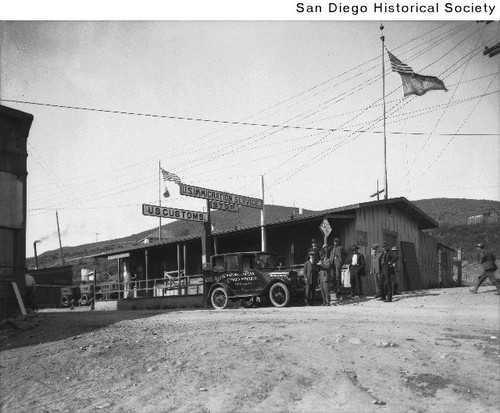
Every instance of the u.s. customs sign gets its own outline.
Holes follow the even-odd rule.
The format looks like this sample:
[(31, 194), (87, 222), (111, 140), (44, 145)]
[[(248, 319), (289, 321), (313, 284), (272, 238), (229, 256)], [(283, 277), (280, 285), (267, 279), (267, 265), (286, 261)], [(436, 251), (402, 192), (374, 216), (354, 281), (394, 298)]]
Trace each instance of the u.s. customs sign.
[(179, 186), (181, 195), (206, 199), (210, 201), (214, 201), (227, 204), (232, 204), (259, 209), (263, 209), (263, 203), (262, 199), (243, 196), (199, 187), (181, 183)]
[(177, 219), (194, 221), (203, 222), (207, 220), (207, 214), (203, 212), (186, 210), (167, 207), (155, 206), (156, 205), (143, 204), (142, 207), (143, 211), (143, 215), (150, 216), (173, 219)]

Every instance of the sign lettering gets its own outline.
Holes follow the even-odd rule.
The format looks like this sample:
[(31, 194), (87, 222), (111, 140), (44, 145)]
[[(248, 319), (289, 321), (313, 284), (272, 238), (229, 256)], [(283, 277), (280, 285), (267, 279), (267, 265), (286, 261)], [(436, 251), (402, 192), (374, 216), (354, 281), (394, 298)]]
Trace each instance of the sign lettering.
[(212, 201), (216, 201), (229, 204), (232, 204), (259, 209), (263, 209), (263, 203), (262, 199), (255, 198), (238, 195), (194, 186), (185, 184), (179, 184), (180, 194), (187, 196), (206, 199)]
[(210, 208), (230, 212), (235, 212), (235, 213), (239, 212), (239, 206), (236, 204), (229, 203), (225, 202), (217, 201), (210, 200), (209, 202)]
[(142, 207), (143, 211), (143, 215), (148, 216), (160, 217), (162, 218), (177, 219), (194, 221), (203, 222), (207, 220), (207, 214), (202, 212), (179, 209), (167, 207), (155, 206), (156, 205), (143, 204)]

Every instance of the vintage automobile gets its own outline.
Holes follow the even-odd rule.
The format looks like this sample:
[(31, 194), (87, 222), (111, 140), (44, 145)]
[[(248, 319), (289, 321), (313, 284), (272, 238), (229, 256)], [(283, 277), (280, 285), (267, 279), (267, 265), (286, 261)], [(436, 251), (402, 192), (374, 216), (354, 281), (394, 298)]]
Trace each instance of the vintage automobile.
[(239, 252), (213, 255), (207, 269), (204, 273), (207, 291), (208, 302), (216, 309), (224, 309), (232, 302), (240, 300), (243, 306), (249, 308), (269, 301), (276, 307), (286, 307), (293, 298), (302, 298), (304, 293), (304, 279), (294, 270), (277, 268), (277, 254), (268, 252)]

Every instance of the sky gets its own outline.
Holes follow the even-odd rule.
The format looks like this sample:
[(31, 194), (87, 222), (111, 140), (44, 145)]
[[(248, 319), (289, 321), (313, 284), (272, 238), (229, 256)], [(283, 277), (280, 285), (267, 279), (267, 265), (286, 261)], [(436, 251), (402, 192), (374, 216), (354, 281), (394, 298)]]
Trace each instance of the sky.
[[(369, 196), (384, 185), (383, 95), (381, 30), (379, 21), (211, 21), (4, 21), (0, 23), (0, 103), (35, 115), (28, 139), (28, 176), (27, 255), (31, 257), (32, 243), (39, 239), (38, 253), (58, 248), (56, 210), (59, 217), (62, 246), (78, 245), (126, 236), (158, 226), (158, 219), (142, 215), (142, 203), (202, 211), (205, 201), (180, 195), (176, 183), (166, 183), (171, 197), (162, 197), (166, 185), (159, 177), (159, 166), (179, 176), (184, 183), (262, 199), (261, 182), (263, 178), (265, 203), (317, 210), (374, 200)], [(387, 49), (418, 73), (440, 77), (449, 91), (431, 91), (422, 96), (403, 97), (400, 75), (391, 71), (388, 56), (384, 52), (388, 185), (390, 198), (403, 196), (411, 200), (439, 197), (500, 200), (500, 99), (500, 55), (491, 58), (482, 54), (483, 47), (499, 42), (499, 23), (486, 24), (473, 21), (386, 21), (383, 32)]]

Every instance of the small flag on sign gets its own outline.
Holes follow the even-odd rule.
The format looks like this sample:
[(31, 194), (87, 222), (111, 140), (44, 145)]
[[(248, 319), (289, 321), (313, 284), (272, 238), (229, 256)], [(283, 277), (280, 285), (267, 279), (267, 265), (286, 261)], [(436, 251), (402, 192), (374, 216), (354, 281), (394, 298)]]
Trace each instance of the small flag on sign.
[(421, 96), (430, 90), (442, 90), (447, 91), (443, 81), (436, 77), (421, 75), (414, 72), (412, 68), (399, 60), (391, 53), (387, 50), (391, 62), (392, 70), (400, 74), (403, 86), (404, 97), (414, 94), (418, 96)]
[(162, 168), (160, 168), (164, 181), (170, 181), (174, 182), (178, 184), (182, 183), (181, 179), (176, 175), (167, 171), (166, 171)]

